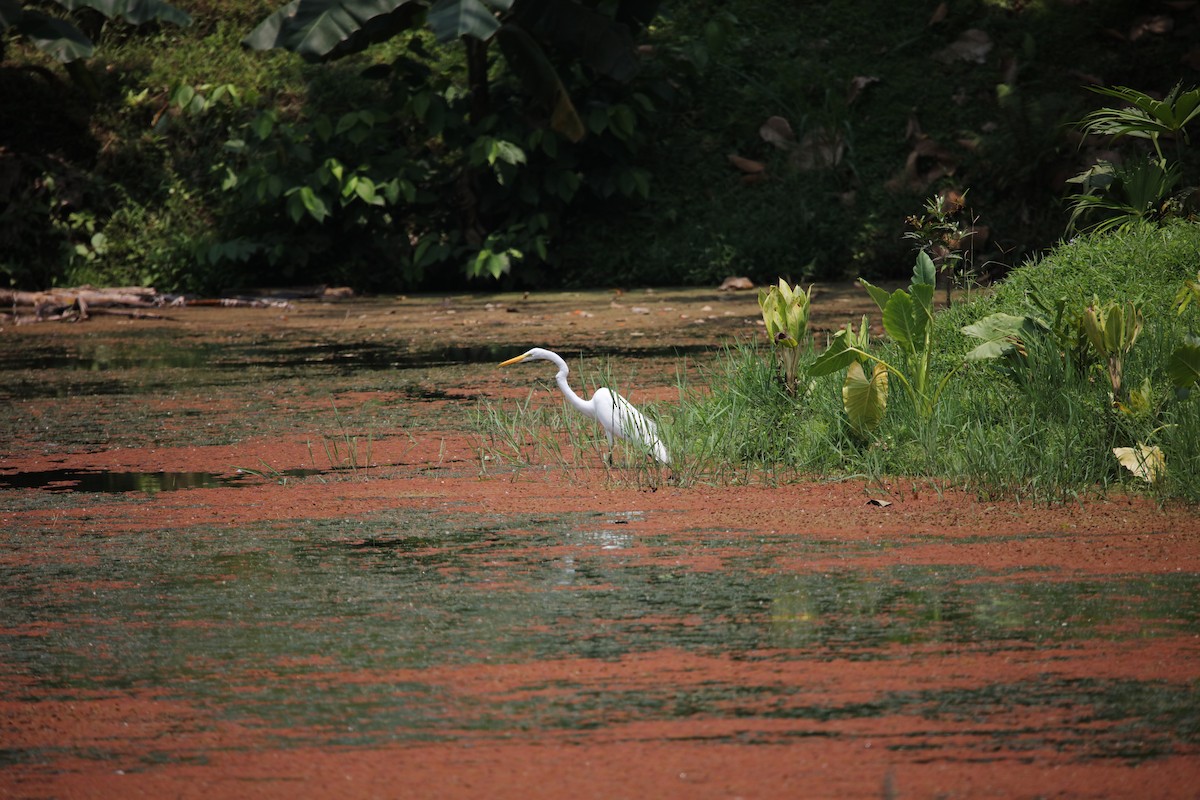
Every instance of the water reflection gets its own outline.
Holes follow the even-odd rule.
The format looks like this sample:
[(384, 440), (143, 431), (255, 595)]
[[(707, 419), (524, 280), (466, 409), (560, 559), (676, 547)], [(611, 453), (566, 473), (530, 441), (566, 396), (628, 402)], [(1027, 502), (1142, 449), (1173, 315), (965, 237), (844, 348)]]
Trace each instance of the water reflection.
[[(340, 372), (400, 369), (424, 369), (436, 367), (482, 364), (494, 365), (529, 349), (524, 345), (500, 344), (455, 345), (412, 349), (405, 341), (326, 341), (306, 342), (287, 339), (230, 340), (222, 342), (204, 341), (170, 335), (149, 338), (143, 335), (92, 342), (84, 341), (76, 346), (50, 345), (10, 350), (0, 349), (0, 370), (69, 371), (101, 372), (123, 370), (194, 369), (240, 370), (252, 367), (291, 370), (302, 367), (332, 366)], [(570, 352), (571, 357), (670, 357), (708, 351), (708, 346), (683, 345), (631, 350), (626, 348), (598, 348), (583, 352)]]
[(60, 469), (6, 474), (0, 474), (0, 489), (38, 489), (50, 492), (88, 492), (109, 493), (142, 492), (149, 494), (171, 491), (234, 485), (244, 476), (227, 476), (206, 472), (117, 472), (113, 471)]
[[(541, 725), (595, 726), (614, 718), (663, 718), (708, 708), (741, 715), (771, 699), (771, 713), (817, 719), (925, 711), (940, 698), (897, 695), (890, 711), (877, 704), (830, 708), (790, 700), (799, 687), (743, 685), (731, 677), (677, 691), (674, 687), (613, 690), (593, 685), (591, 702), (536, 696), (510, 708), (505, 697), (484, 701), (486, 706), (449, 710), (437, 687), (445, 668), (579, 658), (615, 661), (645, 653), (680, 652), (735, 661), (907, 661), (913, 652), (902, 645), (943, 642), (982, 654), (1028, 651), (1028, 642), (1066, 643), (1089, 637), (1111, 639), (1200, 635), (1200, 577), (1185, 574), (1049, 581), (974, 568), (906, 565), (822, 573), (793, 573), (743, 568), (746, 563), (828, 546), (815, 539), (733, 537), (695, 561), (695, 534), (643, 534), (640, 514), (513, 515), (398, 509), (367, 515), (218, 527), (167, 526), (154, 532), (94, 537), (54, 527), (23, 535), (0, 531), (0, 550), (22, 549), (22, 561), (0, 561), (0, 605), (7, 615), (0, 641), (6, 667), (60, 688), (139, 686), (171, 693), (282, 729), (335, 730), (349, 706), (361, 737), (425, 736), (443, 726), (503, 725), (536, 707)], [(368, 676), (423, 669), (424, 680), (398, 701), (389, 682), (382, 689)], [(988, 697), (945, 697), (969, 714)], [(346, 683), (336, 677), (362, 669), (363, 681)]]

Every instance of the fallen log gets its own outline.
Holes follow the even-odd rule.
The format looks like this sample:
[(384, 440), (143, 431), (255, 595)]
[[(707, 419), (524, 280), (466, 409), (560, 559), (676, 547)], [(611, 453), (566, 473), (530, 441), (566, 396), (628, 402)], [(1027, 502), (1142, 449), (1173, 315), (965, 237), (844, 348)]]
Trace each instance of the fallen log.
[(0, 305), (7, 305), (16, 307), (69, 306), (81, 301), (89, 306), (102, 307), (151, 307), (162, 304), (159, 295), (155, 290), (136, 287), (123, 287), (116, 289), (99, 289), (85, 287), (54, 289), (38, 292), (0, 289)]
[[(150, 287), (118, 287), (99, 289), (85, 285), (77, 287), (32, 291), (0, 289), (0, 308), (10, 307), (11, 313), (0, 313), (0, 319), (20, 324), (45, 321), (84, 321), (97, 314), (119, 315), (135, 319), (172, 319), (166, 316), (138, 310), (167, 306), (178, 307), (191, 305), (204, 306), (291, 309), (293, 299), (321, 297), (328, 291), (323, 287), (302, 287), (295, 290), (263, 290), (240, 296), (217, 298), (193, 298), (182, 295), (162, 294)], [(337, 297), (352, 296), (350, 290), (338, 290)], [(32, 309), (32, 313), (19, 313), (17, 309)]]

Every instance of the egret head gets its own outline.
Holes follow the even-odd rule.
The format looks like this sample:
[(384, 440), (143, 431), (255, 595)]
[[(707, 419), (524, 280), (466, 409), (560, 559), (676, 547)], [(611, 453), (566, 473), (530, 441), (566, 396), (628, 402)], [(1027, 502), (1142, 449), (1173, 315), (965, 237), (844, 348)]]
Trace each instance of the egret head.
[(553, 357), (554, 354), (547, 350), (540, 348), (534, 348), (520, 355), (502, 362), (499, 366), (506, 366), (530, 360), (541, 360), (556, 361)]

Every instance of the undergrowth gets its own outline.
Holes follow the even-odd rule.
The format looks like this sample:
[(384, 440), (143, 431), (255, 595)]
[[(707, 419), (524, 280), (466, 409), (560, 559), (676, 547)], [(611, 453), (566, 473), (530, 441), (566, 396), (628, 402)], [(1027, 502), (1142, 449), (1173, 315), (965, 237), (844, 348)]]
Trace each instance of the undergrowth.
[[(1162, 500), (1200, 501), (1200, 395), (1174, 392), (1165, 375), (1166, 360), (1188, 332), (1200, 332), (1200, 310), (1174, 311), (1173, 300), (1181, 284), (1200, 267), (1200, 225), (1179, 223), (1161, 227), (1142, 226), (1120, 234), (1085, 236), (1067, 243), (1045, 259), (1022, 266), (1004, 284), (934, 316), (943, 346), (930, 368), (941, 375), (960, 364), (974, 343), (959, 329), (997, 311), (1018, 315), (1031, 312), (1032, 297), (1065, 298), (1067, 307), (1082, 310), (1094, 292), (1103, 300), (1136, 300), (1143, 309), (1146, 327), (1128, 357), (1124, 372), (1129, 385), (1149, 385), (1150, 407), (1137, 415), (1115, 409), (1106, 370), (1098, 361), (1073, 359), (1049, 341), (1031, 340), (1019, 371), (995, 361), (968, 361), (949, 383), (930, 414), (922, 414), (905, 392), (893, 391), (880, 424), (866, 434), (853, 428), (843, 409), (841, 375), (801, 380), (795, 398), (786, 392), (766, 342), (733, 342), (716, 351), (697, 387), (680, 374), (678, 405), (653, 407), (672, 458), (671, 468), (652, 467), (624, 454), (624, 472), (609, 470), (609, 477), (628, 483), (777, 483), (800, 478), (859, 479), (880, 483), (900, 477), (925, 480), (940, 488), (963, 488), (983, 496), (1046, 501), (1066, 501), (1112, 490), (1145, 491)], [(485, 402), (475, 421), (481, 436), (481, 462), (596, 469), (604, 440), (599, 428), (564, 406), (535, 403), (532, 396), (515, 407)], [(1148, 484), (1121, 467), (1112, 450), (1139, 444), (1159, 446), (1166, 464), (1165, 477)], [(885, 361), (900, 359), (895, 344), (884, 340), (877, 347)], [(807, 342), (801, 365), (810, 365), (825, 344)]]

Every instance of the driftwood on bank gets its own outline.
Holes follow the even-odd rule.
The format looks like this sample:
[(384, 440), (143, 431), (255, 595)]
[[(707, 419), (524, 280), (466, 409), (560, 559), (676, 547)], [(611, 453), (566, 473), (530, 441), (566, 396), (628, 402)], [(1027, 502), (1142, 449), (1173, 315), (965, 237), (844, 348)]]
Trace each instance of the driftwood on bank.
[(121, 316), (136, 319), (170, 319), (170, 317), (152, 310), (165, 307), (204, 306), (270, 308), (290, 308), (292, 299), (303, 297), (326, 297), (332, 299), (346, 296), (346, 290), (328, 290), (324, 287), (296, 290), (264, 291), (253, 295), (218, 298), (198, 298), (160, 293), (149, 287), (122, 287), (98, 289), (90, 286), (59, 288), (36, 292), (0, 289), (0, 308), (9, 308), (8, 312), (0, 313), (0, 319), (19, 324), (50, 321), (83, 321), (97, 315)]
[(13, 309), (4, 316), (18, 324), (47, 321), (84, 321), (95, 315), (105, 314), (142, 318), (163, 318), (161, 314), (148, 310), (162, 305), (159, 294), (152, 289), (143, 287), (124, 287), (101, 289), (86, 286), (73, 288), (58, 288), (46, 291), (34, 292), (0, 289), (0, 305)]

